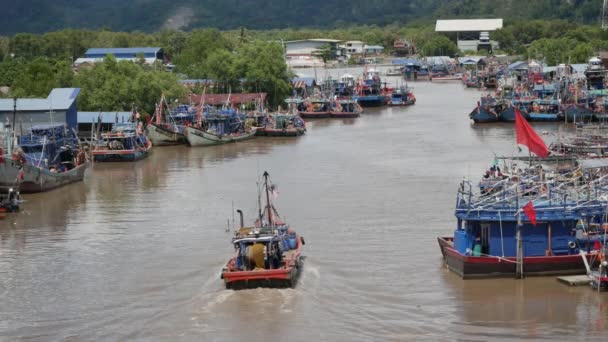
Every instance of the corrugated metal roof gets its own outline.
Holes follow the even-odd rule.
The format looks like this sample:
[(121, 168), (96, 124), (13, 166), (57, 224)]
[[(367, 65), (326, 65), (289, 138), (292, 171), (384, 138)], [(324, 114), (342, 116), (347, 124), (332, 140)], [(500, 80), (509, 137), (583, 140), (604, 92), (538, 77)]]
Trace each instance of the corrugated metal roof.
[(301, 40), (285, 41), (284, 44), (287, 44), (301, 42), (308, 41), (319, 42), (332, 43), (336, 43), (341, 42), (341, 40), (331, 39), (303, 39)]
[(364, 49), (370, 49), (379, 50), (383, 50), (384, 48), (383, 46), (375, 45), (368, 45), (370, 46), (365, 46)]
[(436, 32), (452, 32), (485, 31), (492, 31), (503, 28), (503, 19), (455, 19), (453, 20), (437, 20), (436, 25)]
[(421, 65), (420, 61), (415, 59), (393, 59), (392, 62), (393, 65)]
[(312, 77), (296, 77), (292, 78), (292, 85), (296, 88), (300, 88), (305, 86), (310, 87), (315, 85), (315, 79)]
[(77, 123), (87, 123), (98, 122), (98, 118), (101, 117), (101, 123), (115, 123), (118, 117), (118, 122), (124, 122), (128, 120), (131, 116), (131, 112), (77, 112)]
[[(261, 100), (262, 102), (265, 100), (267, 93), (234, 93), (232, 94), (204, 94), (204, 101), (205, 105), (210, 105), (214, 106), (233, 103), (236, 104), (248, 103)], [(188, 96), (188, 102), (198, 105), (203, 95), (192, 94)], [(228, 98), (230, 95), (230, 99)]]
[[(74, 65), (78, 65), (86, 63), (90, 63), (92, 64), (102, 62), (104, 61), (104, 58), (92, 58), (82, 57), (84, 58), (79, 58), (74, 61)], [(141, 59), (137, 58), (126, 58), (116, 57), (117, 62), (118, 61), (128, 61), (137, 62)], [(147, 64), (152, 64), (158, 60), (155, 58), (144, 58), (144, 62)]]
[[(66, 110), (73, 104), (80, 91), (80, 88), (54, 88), (46, 99), (31, 99), (29, 98), (17, 99), (17, 111), (35, 111)], [(9, 112), (13, 111), (13, 99), (0, 99), (0, 111)]]
[(130, 48), (92, 48), (88, 49), (85, 55), (96, 54), (127, 54), (148, 53), (157, 53), (162, 49), (159, 47), (132, 47)]

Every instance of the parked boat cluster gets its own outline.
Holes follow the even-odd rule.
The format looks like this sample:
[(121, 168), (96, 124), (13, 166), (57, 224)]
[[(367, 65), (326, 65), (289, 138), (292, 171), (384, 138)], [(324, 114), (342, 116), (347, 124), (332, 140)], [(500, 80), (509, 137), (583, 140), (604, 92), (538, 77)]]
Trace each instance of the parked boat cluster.
[(590, 59), (584, 71), (576, 73), (571, 65), (563, 64), (548, 73), (538, 62), (530, 61), (525, 69), (509, 70), (506, 66), (500, 67), (494, 66), (481, 72), (486, 77), (480, 82), (480, 78), (473, 73), (465, 74), (464, 80), (466, 87), (486, 88), (495, 89), (494, 94), (490, 93), (482, 96), (468, 116), (476, 123), (501, 122), (514, 122), (515, 118), (514, 109), (517, 108), (528, 121), (553, 122), (572, 122), (605, 121), (608, 117), (608, 102), (605, 77), (608, 72), (604, 67), (599, 58), (594, 57)]

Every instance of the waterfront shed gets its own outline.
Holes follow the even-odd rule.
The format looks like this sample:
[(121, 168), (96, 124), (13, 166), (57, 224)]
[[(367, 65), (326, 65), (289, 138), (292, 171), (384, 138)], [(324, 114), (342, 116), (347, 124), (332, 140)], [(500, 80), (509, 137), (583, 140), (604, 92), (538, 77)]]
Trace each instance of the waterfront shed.
[(16, 111), (13, 115), (15, 101), (12, 99), (0, 99), (0, 129), (4, 129), (7, 125), (11, 125), (14, 121), (15, 129), (26, 131), (31, 125), (66, 123), (69, 128), (77, 129), (77, 97), (80, 91), (80, 88), (55, 88), (50, 93), (46, 99), (36, 98), (21, 98), (16, 100)]
[[(443, 33), (456, 40), (459, 49), (463, 51), (478, 51), (478, 48), (485, 43), (481, 39), (482, 32), (490, 33), (491, 32), (503, 28), (503, 19), (455, 19), (451, 20), (437, 20), (435, 32)], [(493, 49), (498, 48), (498, 42), (490, 40), (487, 43), (491, 45)]]

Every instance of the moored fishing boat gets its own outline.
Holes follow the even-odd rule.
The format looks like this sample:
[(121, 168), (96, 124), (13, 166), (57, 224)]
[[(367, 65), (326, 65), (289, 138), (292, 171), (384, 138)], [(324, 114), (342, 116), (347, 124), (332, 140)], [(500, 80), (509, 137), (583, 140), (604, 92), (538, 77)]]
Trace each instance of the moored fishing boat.
[(303, 263), (301, 252), (304, 244), (304, 239), (282, 221), (271, 199), (275, 193), (275, 186), (270, 183), (269, 176), (265, 171), (264, 176), (263, 189), (266, 199), (266, 205), (264, 209), (260, 208), (259, 215), (254, 226), (245, 228), (242, 211), (238, 211), (240, 215), (240, 227), (235, 233), (232, 243), (236, 251), (235, 255), (230, 259), (222, 271), (221, 276), (227, 289), (235, 290), (262, 287), (279, 288), (294, 287), (298, 280)]
[(305, 122), (299, 116), (286, 113), (279, 113), (275, 114), (269, 114), (259, 115), (255, 117), (256, 125), (256, 135), (261, 136), (276, 136), (291, 137), (303, 135), (306, 131)]
[[(584, 272), (586, 263), (597, 264), (597, 252), (590, 247), (598, 242), (598, 235), (591, 234), (593, 226), (602, 226), (607, 223), (608, 191), (608, 176), (596, 173), (585, 172), (579, 169), (572, 170), (555, 178), (548, 178), (542, 167), (534, 166), (536, 175), (514, 174), (504, 179), (503, 187), (489, 195), (475, 192), (472, 183), (466, 180), (461, 183), (458, 189), (455, 214), (457, 221), (453, 236), (437, 238), (447, 267), (464, 278), (496, 277), (534, 275), (569, 274)], [(547, 158), (549, 152), (544, 143), (521, 115), (517, 115), (516, 128), (517, 141), (542, 158)], [(582, 251), (585, 255), (585, 261), (580, 257)]]
[[(28, 193), (45, 192), (72, 183), (82, 181), (86, 170), (90, 165), (85, 150), (78, 144), (78, 139), (73, 131), (68, 131), (64, 124), (54, 124), (52, 125), (38, 125), (31, 128), (28, 133), (18, 138), (12, 136), (6, 140), (8, 145), (6, 155), (0, 148), (0, 190), (18, 189), (22, 193)], [(12, 144), (13, 140), (17, 140), (18, 144), (14, 148)]]
[(378, 72), (372, 67), (366, 66), (362, 79), (357, 82), (354, 99), (363, 107), (377, 107), (386, 105), (390, 98), (390, 93), (392, 90), (385, 87), (383, 85)]
[(163, 94), (160, 104), (157, 105), (155, 113), (151, 123), (146, 128), (147, 136), (154, 146), (163, 146), (183, 144), (187, 143), (187, 140), (184, 134), (185, 123), (176, 121), (177, 115), (188, 109), (188, 106), (180, 106), (172, 113), (167, 113), (167, 105)]
[(489, 95), (482, 97), (477, 103), (477, 107), (471, 111), (468, 117), (476, 123), (489, 123), (496, 122), (500, 121), (500, 115), (507, 107), (505, 103)]
[(394, 89), (391, 95), (391, 98), (389, 102), (389, 106), (407, 106), (415, 104), (416, 99), (413, 93), (409, 87), (405, 86), (402, 86), (397, 89)]
[(199, 125), (187, 126), (185, 130), (187, 139), (190, 146), (209, 146), (237, 142), (253, 138), (256, 134), (256, 127), (247, 127), (245, 116), (238, 114), (234, 109), (226, 109), (222, 110), (208, 109), (205, 115), (204, 121)]
[(331, 109), (330, 116), (333, 118), (352, 118), (359, 117), (363, 111), (362, 107), (354, 100), (348, 99), (335, 100)]
[(93, 148), (91, 153), (95, 162), (132, 162), (140, 160), (147, 157), (151, 151), (152, 145), (151, 141), (143, 133), (140, 122), (139, 126), (133, 122), (117, 123), (112, 126), (112, 132), (102, 133), (100, 138), (93, 142)]
[(302, 105), (299, 105), (299, 110), (298, 114), (305, 119), (312, 119), (329, 118), (331, 110), (331, 102), (329, 99), (321, 97), (311, 97), (303, 101)]

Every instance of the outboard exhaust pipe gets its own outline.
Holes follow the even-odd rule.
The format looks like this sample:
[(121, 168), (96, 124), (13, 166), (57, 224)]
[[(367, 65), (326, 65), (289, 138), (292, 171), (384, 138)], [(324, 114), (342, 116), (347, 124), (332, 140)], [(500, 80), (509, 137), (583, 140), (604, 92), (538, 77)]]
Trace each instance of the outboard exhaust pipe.
[(237, 208), (238, 215), (239, 213), (240, 221), (240, 228), (244, 228), (244, 218), (242, 210), (238, 209)]

